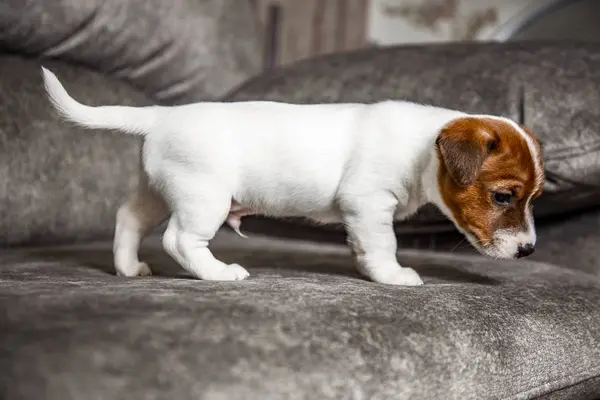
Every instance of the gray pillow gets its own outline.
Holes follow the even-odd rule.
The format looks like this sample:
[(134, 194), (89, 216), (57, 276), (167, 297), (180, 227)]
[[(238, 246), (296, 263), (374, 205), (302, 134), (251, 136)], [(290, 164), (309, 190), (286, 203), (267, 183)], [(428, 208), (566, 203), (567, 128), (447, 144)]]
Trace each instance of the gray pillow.
[(165, 103), (182, 103), (210, 99), (222, 94), (258, 70), (260, 58), (256, 29), (249, 2), (234, 0), (35, 0), (5, 0), (0, 3), (0, 48), (23, 54), (55, 58), (84, 65), (132, 83), (152, 98)]
[[(140, 144), (137, 138), (113, 132), (99, 132), (78, 128), (60, 119), (50, 104), (44, 92), (39, 61), (0, 54), (0, 158), (0, 245), (35, 244), (106, 238), (112, 236), (117, 207), (134, 191), (137, 183)], [(130, 86), (82, 68), (58, 62), (47, 62), (43, 64), (53, 70), (76, 99), (94, 105), (108, 104), (147, 105), (152, 102)]]

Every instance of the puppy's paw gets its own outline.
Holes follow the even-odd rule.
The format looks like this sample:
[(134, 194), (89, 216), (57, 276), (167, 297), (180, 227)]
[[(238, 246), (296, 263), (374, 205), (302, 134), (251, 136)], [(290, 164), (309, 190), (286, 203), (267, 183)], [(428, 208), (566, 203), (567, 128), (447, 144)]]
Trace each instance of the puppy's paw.
[(375, 282), (392, 285), (413, 286), (419, 286), (424, 284), (417, 272), (410, 268), (396, 267), (392, 268), (380, 269), (370, 275), (371, 279)]
[(249, 274), (245, 268), (238, 264), (229, 264), (227, 268), (232, 271), (233, 275), (235, 276), (235, 280), (243, 280), (249, 277)]
[(139, 276), (142, 277), (147, 276), (151, 276), (152, 272), (147, 263), (143, 262), (139, 262), (139, 263), (129, 268), (125, 269), (117, 269), (117, 275), (120, 276), (131, 277), (135, 277)]
[(221, 268), (215, 269), (210, 275), (203, 277), (204, 280), (219, 281), (232, 281), (243, 280), (247, 278), (249, 274), (243, 267), (238, 264), (223, 264)]

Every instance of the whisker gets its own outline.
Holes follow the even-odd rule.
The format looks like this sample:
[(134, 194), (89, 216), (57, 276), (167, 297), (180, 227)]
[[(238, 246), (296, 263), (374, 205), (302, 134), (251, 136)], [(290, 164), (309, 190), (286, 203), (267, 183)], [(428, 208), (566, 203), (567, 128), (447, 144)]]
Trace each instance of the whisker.
[(463, 238), (462, 240), (458, 242), (456, 246), (451, 250), (451, 252), (455, 252), (459, 247), (462, 244), (466, 241), (466, 238)]

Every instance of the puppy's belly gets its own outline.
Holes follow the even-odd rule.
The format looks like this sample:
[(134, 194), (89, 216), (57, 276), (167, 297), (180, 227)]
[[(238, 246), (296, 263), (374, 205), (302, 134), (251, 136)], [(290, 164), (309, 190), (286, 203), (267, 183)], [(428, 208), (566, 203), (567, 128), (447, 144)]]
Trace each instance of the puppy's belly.
[(317, 170), (309, 168), (287, 168), (283, 165), (276, 165), (261, 171), (254, 170), (250, 175), (247, 169), (238, 182), (238, 187), (233, 194), (233, 199), (256, 214), (260, 214), (273, 217), (305, 217), (318, 220), (330, 220), (335, 213), (336, 197), (341, 175), (341, 167), (339, 172), (332, 168)]
[(341, 220), (340, 214), (337, 210), (333, 198), (323, 198), (317, 199), (311, 198), (287, 197), (279, 198), (271, 197), (267, 198), (263, 196), (257, 197), (244, 196), (242, 197), (234, 197), (230, 213), (240, 216), (253, 215), (261, 215), (278, 218), (295, 217), (301, 217), (308, 218), (323, 223), (335, 223)]
[(271, 212), (263, 212), (258, 210), (254, 210), (241, 204), (234, 200), (232, 200), (231, 206), (227, 221), (231, 225), (235, 225), (239, 228), (241, 218), (245, 216), (259, 215), (275, 217), (303, 217), (311, 220), (314, 222), (321, 224), (334, 224), (341, 223), (342, 221), (341, 213), (337, 210), (333, 208), (329, 210), (324, 210), (319, 212), (305, 213), (296, 212), (295, 214), (291, 213), (283, 215), (275, 215)]

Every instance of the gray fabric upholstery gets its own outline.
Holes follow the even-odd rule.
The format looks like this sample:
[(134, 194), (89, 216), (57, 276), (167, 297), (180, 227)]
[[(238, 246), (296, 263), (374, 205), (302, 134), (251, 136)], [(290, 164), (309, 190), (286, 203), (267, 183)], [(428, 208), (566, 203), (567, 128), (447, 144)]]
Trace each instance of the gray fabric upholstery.
[[(372, 49), (311, 59), (269, 72), (250, 80), (225, 98), (234, 101), (259, 99), (306, 103), (321, 102), (370, 102), (391, 99), (409, 100), (472, 112), (507, 116), (531, 128), (543, 143), (547, 175), (545, 193), (536, 204), (536, 215), (541, 218), (591, 206), (596, 207), (600, 200), (600, 108), (589, 106), (600, 102), (600, 44), (532, 43), (458, 44)], [(411, 220), (398, 225), (398, 233), (449, 231), (455, 229), (434, 207), (426, 207)]]
[(578, 384), (561, 389), (541, 397), (547, 400), (597, 400), (600, 395), (600, 378), (592, 378), (586, 381), (582, 384)]
[(256, 30), (248, 2), (233, 0), (52, 0), (5, 0), (0, 3), (0, 49), (42, 57), (50, 57), (81, 64), (132, 83), (151, 98), (167, 103), (182, 103), (215, 98), (258, 71), (260, 58)]
[[(140, 144), (138, 140), (118, 133), (86, 131), (59, 120), (44, 93), (39, 63), (12, 56), (0, 55), (0, 187), (0, 208), (2, 212), (0, 220), (0, 245), (35, 243), (53, 243), (111, 236), (114, 224), (114, 218), (118, 205), (132, 193), (137, 183)], [(122, 83), (82, 68), (56, 62), (44, 62), (46, 66), (54, 70), (77, 99), (92, 104), (120, 104), (145, 105), (151, 103), (145, 97)]]
[[(600, 253), (597, 249), (600, 242), (600, 210), (584, 210), (566, 215), (557, 216), (553, 218), (542, 218), (536, 223), (537, 237), (536, 251), (528, 259), (552, 264), (585, 272), (600, 278)], [(275, 221), (264, 219), (244, 219), (243, 228), (245, 232), (261, 232), (273, 237), (308, 240), (316, 242), (335, 243), (343, 244), (346, 240), (346, 236), (342, 229), (337, 230), (333, 227), (310, 224), (299, 224), (295, 221)], [(456, 253), (477, 254), (476, 250), (469, 245), (464, 236), (455, 229), (447, 232), (426, 233), (397, 234), (398, 249), (417, 249), (434, 250)]]
[(410, 252), (400, 253), (401, 262), (417, 269), (424, 276), (425, 286), (417, 288), (385, 286), (364, 281), (354, 271), (347, 248), (261, 239), (241, 240), (224, 233), (215, 242), (215, 253), (228, 262), (241, 262), (252, 274), (248, 281), (221, 283), (192, 280), (151, 242), (142, 253), (156, 271), (155, 277), (130, 279), (113, 276), (110, 245), (22, 250), (1, 254), (0, 281), (2, 329), (0, 333), (0, 392), (8, 399), (160, 399), (164, 398), (251, 399), (451, 399), (469, 400), (550, 398), (592, 399), (597, 395), (600, 372), (600, 283), (586, 275), (544, 264), (528, 262), (498, 262), (476, 257)]

